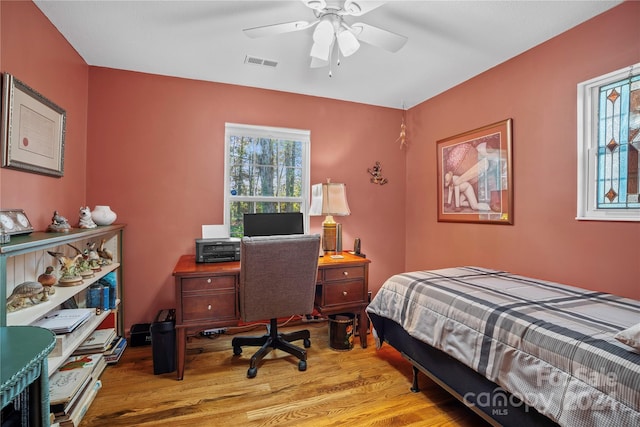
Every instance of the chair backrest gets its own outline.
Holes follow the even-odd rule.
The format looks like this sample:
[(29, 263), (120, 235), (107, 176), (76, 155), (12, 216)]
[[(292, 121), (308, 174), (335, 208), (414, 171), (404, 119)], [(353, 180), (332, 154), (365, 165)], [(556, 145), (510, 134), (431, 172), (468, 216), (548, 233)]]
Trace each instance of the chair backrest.
[(243, 321), (252, 321), (286, 317), (296, 314), (308, 314), (313, 312), (320, 240), (320, 235), (282, 235), (278, 236), (243, 237), (241, 242), (240, 301), (240, 313)]

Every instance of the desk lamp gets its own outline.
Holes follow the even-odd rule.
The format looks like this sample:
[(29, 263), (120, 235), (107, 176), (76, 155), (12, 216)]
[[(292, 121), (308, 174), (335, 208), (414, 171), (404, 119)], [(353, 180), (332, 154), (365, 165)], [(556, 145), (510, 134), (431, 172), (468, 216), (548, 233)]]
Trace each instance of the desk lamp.
[(331, 183), (328, 179), (326, 183), (312, 185), (312, 197), (309, 215), (314, 216), (327, 215), (322, 225), (322, 247), (324, 252), (335, 252), (337, 243), (337, 226), (333, 216), (348, 216), (350, 212), (346, 196), (346, 185), (342, 183)]

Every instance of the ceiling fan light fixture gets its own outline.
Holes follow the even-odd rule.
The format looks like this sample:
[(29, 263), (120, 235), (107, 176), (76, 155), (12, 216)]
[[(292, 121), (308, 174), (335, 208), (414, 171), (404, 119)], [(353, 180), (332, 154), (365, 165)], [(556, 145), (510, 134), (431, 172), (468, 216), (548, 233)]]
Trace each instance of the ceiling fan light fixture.
[(313, 36), (314, 43), (318, 43), (329, 46), (333, 42), (334, 32), (334, 27), (331, 21), (328, 19), (323, 18), (317, 25), (314, 31)]
[(334, 39), (334, 27), (332, 22), (328, 19), (322, 19), (315, 28), (313, 35), (314, 42), (311, 49), (310, 55), (313, 57), (324, 60), (328, 60)]
[(332, 55), (337, 56), (336, 64), (340, 64), (340, 58), (348, 57), (359, 51), (362, 42), (391, 52), (395, 52), (402, 48), (407, 41), (407, 37), (392, 32), (379, 27), (360, 22), (349, 24), (344, 20), (346, 16), (361, 16), (383, 5), (389, 1), (363, 0), (300, 0), (306, 7), (311, 8), (316, 19), (311, 22), (303, 21), (294, 21), (243, 29), (244, 33), (251, 38), (256, 38), (311, 29), (313, 26), (313, 43), (310, 50), (311, 67), (315, 68), (332, 64)]
[(328, 61), (331, 49), (332, 44), (326, 45), (318, 42), (314, 42), (311, 49), (310, 56), (324, 61)]
[(358, 50), (360, 46), (359, 42), (353, 33), (347, 29), (341, 28), (337, 33), (336, 37), (337, 39), (338, 45), (343, 56), (347, 57), (353, 54)]

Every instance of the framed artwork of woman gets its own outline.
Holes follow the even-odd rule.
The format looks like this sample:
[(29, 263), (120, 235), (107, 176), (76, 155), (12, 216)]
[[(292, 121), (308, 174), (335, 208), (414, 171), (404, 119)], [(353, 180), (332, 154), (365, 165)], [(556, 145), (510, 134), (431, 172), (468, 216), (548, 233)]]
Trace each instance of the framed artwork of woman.
[(512, 135), (512, 118), (486, 126), (445, 139), (437, 141), (438, 221), (445, 222), (461, 222), (513, 224)]

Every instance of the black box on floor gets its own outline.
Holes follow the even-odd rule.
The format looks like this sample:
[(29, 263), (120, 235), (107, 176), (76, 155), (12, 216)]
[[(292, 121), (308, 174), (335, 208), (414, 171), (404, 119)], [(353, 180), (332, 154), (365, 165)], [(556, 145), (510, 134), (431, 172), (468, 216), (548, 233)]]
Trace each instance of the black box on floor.
[(168, 310), (161, 310), (156, 317), (150, 328), (153, 358), (153, 367), (155, 375), (172, 372), (176, 370), (175, 361), (176, 346), (175, 325), (175, 308)]
[(146, 345), (150, 345), (151, 343), (150, 323), (144, 323), (140, 324), (136, 324), (132, 325), (131, 330), (131, 336), (130, 343), (131, 347), (134, 347)]

